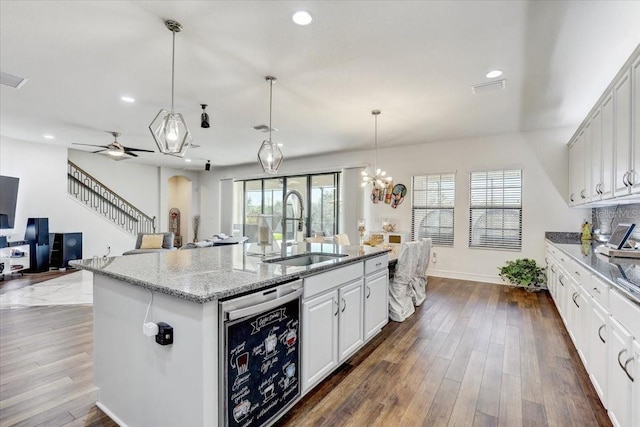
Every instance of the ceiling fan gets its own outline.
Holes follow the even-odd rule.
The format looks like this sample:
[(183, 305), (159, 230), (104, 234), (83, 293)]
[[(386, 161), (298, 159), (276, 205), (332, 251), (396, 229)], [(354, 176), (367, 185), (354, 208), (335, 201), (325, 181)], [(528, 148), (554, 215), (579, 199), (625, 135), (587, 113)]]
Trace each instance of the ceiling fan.
[(99, 147), (103, 149), (92, 152), (97, 153), (105, 152), (110, 155), (114, 157), (121, 157), (115, 160), (121, 160), (127, 158), (121, 156), (128, 155), (134, 157), (139, 157), (135, 152), (154, 152), (154, 150), (141, 149), (128, 147), (124, 146), (117, 141), (117, 139), (121, 134), (118, 132), (111, 132), (114, 138), (114, 140), (111, 144), (107, 145), (97, 145), (89, 144), (73, 143), (73, 145), (81, 145), (86, 146)]

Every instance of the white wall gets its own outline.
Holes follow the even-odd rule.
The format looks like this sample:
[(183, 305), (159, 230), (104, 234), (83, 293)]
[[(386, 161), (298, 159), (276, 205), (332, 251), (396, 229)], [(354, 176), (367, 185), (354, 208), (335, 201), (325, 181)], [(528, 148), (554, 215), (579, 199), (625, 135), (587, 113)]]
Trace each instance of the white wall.
[[(500, 283), (497, 269), (507, 260), (524, 257), (534, 258), (542, 265), (544, 261), (544, 231), (579, 231), (583, 220), (590, 220), (590, 210), (568, 208), (566, 201), (568, 182), (568, 151), (566, 145), (573, 129), (555, 130), (492, 136), (384, 149), (378, 151), (378, 165), (394, 177), (394, 183), (404, 183), (410, 192), (396, 210), (385, 204), (374, 204), (369, 201), (369, 188), (360, 191), (369, 230), (381, 227), (381, 218), (387, 217), (397, 224), (397, 230), (411, 231), (411, 176), (420, 174), (456, 171), (456, 185), (455, 241), (453, 248), (436, 248), (438, 262), (430, 265), (430, 275)], [(468, 249), (468, 175), (471, 171), (520, 167), (523, 171), (523, 247), (521, 252)], [(341, 153), (302, 159), (285, 159), (280, 175), (342, 169), (373, 162), (374, 151)], [(240, 179), (260, 176), (260, 167), (257, 163), (240, 167), (219, 169), (200, 177), (204, 187), (216, 188), (218, 180), (227, 178)], [(209, 192), (203, 199), (203, 211), (207, 212), (208, 227), (219, 228), (220, 211), (232, 208), (230, 203), (221, 203), (216, 192)]]
[(135, 246), (135, 237), (123, 231), (71, 197), (67, 195), (67, 157), (73, 162), (151, 217), (156, 216), (157, 231), (166, 231), (168, 227), (168, 181), (173, 176), (184, 176), (192, 183), (190, 207), (192, 213), (200, 210), (198, 174), (194, 172), (137, 164), (126, 161), (115, 161), (105, 156), (68, 149), (63, 146), (35, 143), (0, 137), (0, 174), (19, 177), (20, 181), (16, 213), (16, 222), (14, 230), (3, 230), (1, 234), (8, 235), (9, 240), (23, 240), (28, 217), (49, 217), (49, 232), (83, 232), (83, 258), (105, 255), (111, 247), (111, 255), (119, 255)]

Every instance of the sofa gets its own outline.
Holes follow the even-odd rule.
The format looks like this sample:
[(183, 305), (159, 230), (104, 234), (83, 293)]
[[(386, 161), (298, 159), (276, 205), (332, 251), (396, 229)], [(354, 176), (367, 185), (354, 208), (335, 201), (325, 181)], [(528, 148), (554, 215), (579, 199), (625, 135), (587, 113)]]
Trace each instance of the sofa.
[(136, 241), (135, 249), (124, 252), (123, 255), (128, 255), (150, 253), (154, 253), (175, 250), (174, 243), (174, 232), (164, 232), (162, 233), (138, 233)]

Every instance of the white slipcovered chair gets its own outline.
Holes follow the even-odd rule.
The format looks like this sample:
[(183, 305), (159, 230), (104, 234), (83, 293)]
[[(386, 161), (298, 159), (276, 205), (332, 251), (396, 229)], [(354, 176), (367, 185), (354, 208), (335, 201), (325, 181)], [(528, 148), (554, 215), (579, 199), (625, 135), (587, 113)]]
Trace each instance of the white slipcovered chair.
[(432, 240), (431, 238), (425, 238), (420, 241), (420, 246), (418, 260), (415, 272), (410, 281), (412, 296), (412, 301), (415, 306), (420, 306), (426, 298), (426, 293), (427, 277), (426, 273), (428, 266), (430, 255)]
[(401, 245), (395, 272), (394, 277), (389, 286), (389, 318), (394, 321), (401, 322), (414, 313), (415, 309), (413, 299), (413, 289), (411, 282), (417, 269), (420, 255), (422, 242), (406, 242)]
[(348, 235), (346, 234), (335, 234), (333, 237), (334, 244), (341, 245), (350, 245), (350, 241)]

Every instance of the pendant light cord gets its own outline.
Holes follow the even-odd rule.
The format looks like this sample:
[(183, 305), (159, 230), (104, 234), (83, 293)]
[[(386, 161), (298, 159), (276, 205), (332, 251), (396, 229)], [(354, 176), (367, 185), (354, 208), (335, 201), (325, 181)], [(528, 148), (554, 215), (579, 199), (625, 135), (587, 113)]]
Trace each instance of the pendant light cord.
[(376, 177), (377, 175), (377, 120), (378, 114), (374, 115), (375, 119), (375, 137), (374, 135), (375, 145), (374, 164), (374, 173)]
[(175, 30), (176, 29), (172, 30), (173, 37), (172, 56), (172, 81), (171, 86), (172, 84), (171, 95), (171, 111), (173, 114), (174, 108), (174, 84), (175, 76), (174, 72), (175, 68)]
[(269, 123), (269, 142), (272, 143), (272, 92), (273, 82), (273, 78), (272, 78), (268, 81), (270, 81), (270, 104), (269, 108), (270, 112)]

